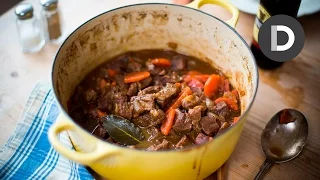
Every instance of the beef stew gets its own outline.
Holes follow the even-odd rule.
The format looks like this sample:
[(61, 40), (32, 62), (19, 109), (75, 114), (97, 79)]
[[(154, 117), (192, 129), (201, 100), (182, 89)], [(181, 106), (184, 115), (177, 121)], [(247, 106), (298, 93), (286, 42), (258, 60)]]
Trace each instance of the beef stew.
[[(76, 88), (68, 103), (68, 112), (75, 121), (85, 129), (100, 139), (116, 144), (133, 148), (151, 151), (170, 149), (180, 149), (191, 145), (204, 143), (210, 140), (237, 121), (240, 114), (240, 105), (238, 93), (223, 74), (215, 69), (209, 64), (203, 61), (171, 51), (157, 50), (142, 50), (144, 51), (129, 52), (104, 63), (92, 71)], [(116, 141), (113, 135), (114, 131), (108, 133), (105, 120), (118, 121), (110, 116), (125, 118), (123, 126), (130, 126), (134, 132), (125, 132), (125, 135), (135, 139), (134, 134), (141, 134), (134, 145)]]

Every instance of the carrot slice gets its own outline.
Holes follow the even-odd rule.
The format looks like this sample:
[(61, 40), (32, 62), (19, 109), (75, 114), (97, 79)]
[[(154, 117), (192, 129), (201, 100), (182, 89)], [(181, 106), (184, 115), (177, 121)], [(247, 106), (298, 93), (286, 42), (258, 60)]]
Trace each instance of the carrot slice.
[(231, 109), (236, 111), (237, 110), (239, 109), (236, 101), (232, 99), (223, 97), (219, 97), (221, 98), (218, 98), (214, 101), (216, 104), (222, 101), (224, 101)]
[(233, 124), (234, 124), (241, 118), (237, 117), (234, 117), (232, 123)]
[(174, 120), (176, 111), (175, 109), (171, 109), (167, 112), (165, 121), (163, 122), (161, 126), (161, 130), (162, 134), (167, 135), (168, 135), (173, 125)]
[(180, 107), (182, 103), (182, 100), (187, 96), (192, 94), (192, 89), (191, 91), (190, 87), (187, 87), (183, 89), (176, 101), (173, 102), (169, 108), (167, 112), (171, 110), (172, 109), (176, 109)]
[(112, 77), (116, 75), (117, 73), (117, 71), (113, 69), (107, 69), (108, 75), (108, 76)]
[(239, 95), (237, 90), (235, 89), (234, 88), (231, 92), (235, 97), (237, 100), (239, 99)]
[(210, 98), (211, 97), (216, 93), (217, 93), (219, 86), (220, 80), (220, 76), (215, 74), (211, 74), (205, 83), (204, 88), (204, 94), (205, 96)]
[(103, 117), (107, 115), (105, 112), (98, 110), (97, 109), (97, 113), (99, 118)]
[(170, 60), (163, 58), (156, 58), (151, 61), (153, 65), (154, 64), (155, 66), (170, 67), (171, 65), (171, 64)]
[(116, 82), (112, 82), (111, 85), (114, 86), (116, 85)]
[(191, 81), (192, 79), (196, 79), (202, 82), (203, 83), (205, 83), (209, 77), (209, 75), (205, 74), (201, 74), (203, 75), (187, 75), (183, 76), (183, 81), (187, 82), (187, 83)]
[(200, 75), (203, 74), (197, 71), (190, 71), (186, 74), (191, 75)]
[(190, 75), (183, 75), (185, 76), (181, 76), (183, 77), (183, 81), (188, 83), (189, 82), (192, 80), (192, 76)]
[(100, 84), (100, 88), (102, 89), (106, 86), (107, 82), (103, 79), (101, 79)]
[(176, 87), (180, 88), (181, 87), (181, 83), (176, 82), (175, 85)]
[(124, 81), (126, 83), (128, 83), (137, 82), (144, 79), (148, 78), (150, 75), (151, 74), (147, 71), (142, 71), (140, 72), (133, 72), (126, 75), (125, 74)]
[(210, 76), (211, 75), (205, 74), (201, 75), (195, 75), (193, 76), (194, 78), (199, 80), (200, 81), (204, 83), (207, 81)]

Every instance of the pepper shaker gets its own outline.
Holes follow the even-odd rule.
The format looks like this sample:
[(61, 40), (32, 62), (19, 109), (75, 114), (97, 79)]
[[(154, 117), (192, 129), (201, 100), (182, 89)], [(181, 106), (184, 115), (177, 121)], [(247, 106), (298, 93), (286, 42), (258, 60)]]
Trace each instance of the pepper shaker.
[(20, 42), (20, 44), (23, 52), (31, 53), (34, 52), (41, 50), (45, 43), (45, 41), (42, 32), (42, 27), (40, 21), (35, 17), (34, 17), (32, 4), (27, 3), (23, 3), (18, 5), (15, 9), (15, 14), (17, 15), (17, 19), (16, 21)]
[(58, 44), (62, 41), (63, 35), (63, 29), (61, 19), (60, 9), (58, 7), (58, 0), (40, 0), (40, 4), (42, 5), (42, 9), (41, 13), (45, 31), (45, 36), (47, 41), (53, 43)]

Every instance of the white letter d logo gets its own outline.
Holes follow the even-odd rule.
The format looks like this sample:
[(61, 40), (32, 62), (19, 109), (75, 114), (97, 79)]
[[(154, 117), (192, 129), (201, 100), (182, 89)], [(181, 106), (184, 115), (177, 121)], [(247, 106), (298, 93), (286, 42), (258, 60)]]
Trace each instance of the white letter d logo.
[[(295, 36), (293, 32), (289, 27), (281, 25), (272, 25), (271, 28), (271, 51), (285, 51), (291, 48), (294, 43), (295, 39)], [(286, 44), (282, 45), (278, 45), (277, 40), (277, 33), (278, 31), (282, 31), (286, 33), (288, 36), (288, 40)]]

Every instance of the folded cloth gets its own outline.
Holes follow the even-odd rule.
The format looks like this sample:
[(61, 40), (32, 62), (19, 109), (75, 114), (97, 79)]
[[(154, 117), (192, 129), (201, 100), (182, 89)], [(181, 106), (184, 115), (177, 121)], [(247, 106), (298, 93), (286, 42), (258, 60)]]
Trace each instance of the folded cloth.
[[(57, 153), (49, 143), (47, 135), (48, 129), (54, 122), (59, 114), (59, 110), (55, 101), (50, 85), (38, 83), (34, 89), (29, 99), (28, 100), (23, 113), (15, 131), (6, 144), (0, 150), (0, 179), (34, 180), (43, 179), (57, 179), (61, 180), (68, 179), (94, 179), (86, 168), (83, 166), (65, 158)], [(73, 149), (67, 133), (63, 132), (59, 136), (60, 141), (68, 148)]]

